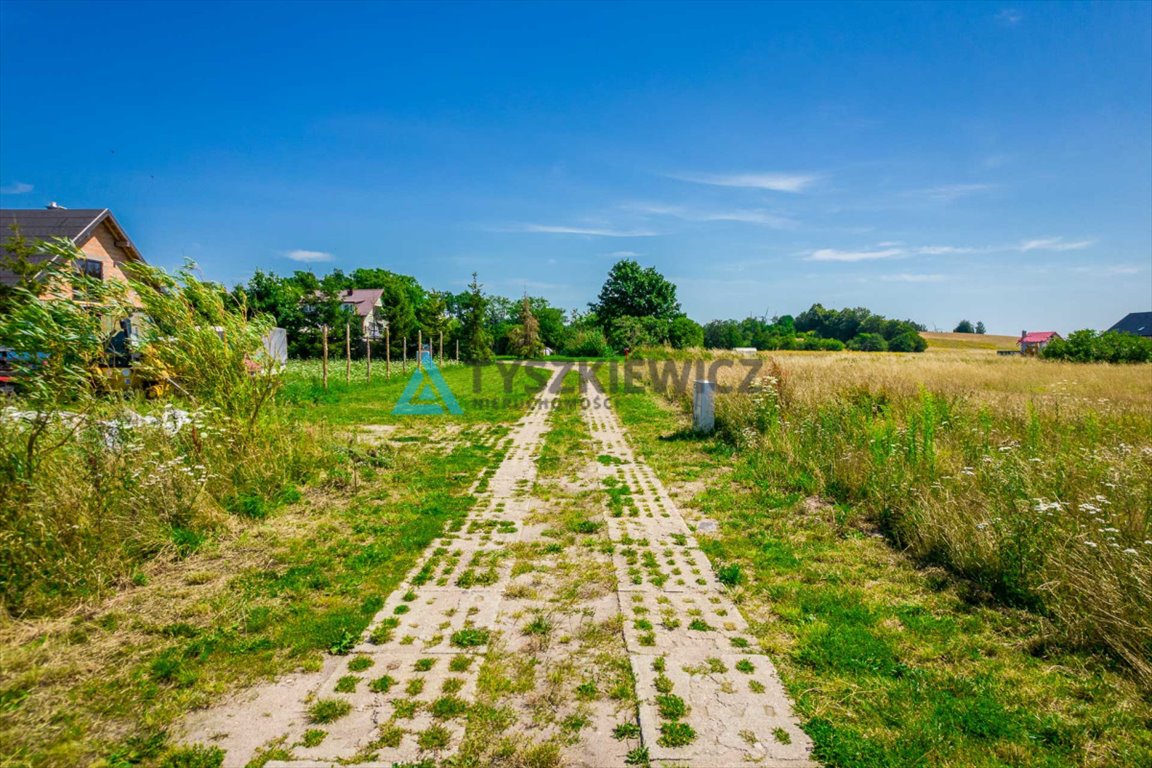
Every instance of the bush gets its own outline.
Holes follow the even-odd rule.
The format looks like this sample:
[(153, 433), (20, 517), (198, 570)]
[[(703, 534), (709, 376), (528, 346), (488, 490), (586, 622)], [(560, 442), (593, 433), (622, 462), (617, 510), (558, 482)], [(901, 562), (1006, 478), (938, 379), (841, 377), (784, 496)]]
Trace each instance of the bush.
[(892, 339), (888, 344), (888, 350), (894, 352), (903, 352), (907, 353), (918, 352), (922, 352), (927, 349), (927, 341), (918, 333), (912, 332), (908, 332)]
[(1072, 332), (1067, 339), (1054, 338), (1042, 351), (1040, 356), (1046, 359), (1064, 360), (1079, 362), (1138, 363), (1152, 361), (1152, 338), (1110, 331), (1100, 334), (1092, 330), (1087, 329)]
[(883, 336), (875, 333), (861, 333), (853, 338), (847, 345), (849, 349), (857, 351), (878, 352), (882, 352), (887, 351), (888, 345)]
[(565, 355), (579, 357), (607, 357), (612, 355), (612, 350), (602, 331), (592, 328), (579, 330), (573, 335), (566, 348), (561, 351)]

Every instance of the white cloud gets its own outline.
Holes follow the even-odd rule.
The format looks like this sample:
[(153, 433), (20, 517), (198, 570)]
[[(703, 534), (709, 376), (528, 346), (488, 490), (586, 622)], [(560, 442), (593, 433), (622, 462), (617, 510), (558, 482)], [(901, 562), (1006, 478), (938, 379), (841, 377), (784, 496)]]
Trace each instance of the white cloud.
[(628, 250), (619, 250), (607, 254), (608, 256), (618, 258), (629, 258), (636, 257), (641, 255), (640, 253)]
[(871, 250), (849, 251), (834, 249), (820, 249), (812, 252), (805, 260), (811, 261), (842, 262), (855, 262), (893, 258), (903, 256), (906, 252), (898, 247), (880, 250)]
[(326, 262), (334, 260), (333, 254), (326, 252), (310, 250), (294, 250), (285, 254), (288, 259), (299, 262), (305, 263)]
[(672, 177), (691, 182), (719, 186), (762, 189), (774, 191), (796, 193), (803, 191), (817, 180), (818, 176), (814, 174), (805, 174), (770, 172), (758, 173), (712, 174), (697, 174), (693, 173), (673, 174)]
[(1013, 8), (1004, 8), (996, 14), (995, 19), (999, 22), (1008, 26), (1016, 26), (1023, 18), (1023, 13), (1017, 9)]
[(916, 253), (923, 255), (941, 255), (964, 254), (977, 253), (988, 249), (982, 249), (970, 247), (944, 246), (924, 246), (916, 249)]
[(949, 279), (949, 276), (941, 274), (922, 274), (901, 273), (881, 276), (880, 280), (891, 282), (926, 283), (935, 283), (942, 282)]
[(30, 192), (34, 189), (33, 185), (21, 182), (14, 182), (11, 184), (0, 187), (0, 194), (9, 195), (15, 195), (24, 194)]
[(920, 197), (931, 200), (945, 202), (949, 202), (959, 198), (994, 189), (996, 185), (990, 184), (948, 184), (922, 189), (914, 190), (905, 194), (911, 196)]
[(502, 228), (497, 231), (535, 233), (560, 234), (568, 234), (609, 237), (640, 237), (657, 236), (658, 232), (647, 230), (624, 230), (608, 228), (567, 226), (560, 225), (523, 224), (510, 227)]
[(1084, 266), (1071, 268), (1073, 272), (1085, 274), (1099, 275), (1118, 276), (1139, 274), (1146, 268), (1138, 265), (1115, 265), (1101, 266)]
[(1089, 240), (1070, 241), (1062, 237), (1052, 237), (1027, 240), (1015, 245), (985, 246), (978, 247), (943, 245), (912, 246), (896, 241), (885, 241), (853, 250), (844, 250), (829, 248), (814, 250), (804, 257), (807, 261), (854, 262), (916, 256), (940, 256), (974, 254), (988, 254), (1010, 252), (1053, 251), (1066, 251), (1079, 250), (1093, 245), (1095, 241)]
[(1079, 250), (1093, 245), (1095, 241), (1091, 240), (1067, 241), (1062, 237), (1053, 237), (1028, 240), (1021, 243), (1016, 249), (1025, 252), (1039, 250), (1062, 251)]
[(762, 225), (779, 229), (795, 227), (796, 222), (788, 217), (778, 215), (762, 209), (702, 210), (695, 210), (684, 206), (638, 203), (625, 206), (625, 208), (642, 213), (670, 216), (688, 221), (701, 222), (729, 221)]

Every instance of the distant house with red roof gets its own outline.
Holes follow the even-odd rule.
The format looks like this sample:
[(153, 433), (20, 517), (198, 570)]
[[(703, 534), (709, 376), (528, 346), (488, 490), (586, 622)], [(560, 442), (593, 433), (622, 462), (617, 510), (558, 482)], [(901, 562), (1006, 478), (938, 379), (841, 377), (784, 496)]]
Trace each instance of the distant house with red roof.
[(1036, 355), (1042, 350), (1054, 339), (1063, 338), (1057, 333), (1052, 331), (1034, 332), (1022, 331), (1022, 335), (1017, 341), (1021, 354), (1026, 355)]

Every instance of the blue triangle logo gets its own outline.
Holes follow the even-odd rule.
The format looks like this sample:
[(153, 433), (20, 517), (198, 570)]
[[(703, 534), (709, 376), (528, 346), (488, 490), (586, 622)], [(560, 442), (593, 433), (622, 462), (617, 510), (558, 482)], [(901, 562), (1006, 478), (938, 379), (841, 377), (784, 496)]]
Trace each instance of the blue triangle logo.
[(421, 356), (421, 366), (414, 371), (392, 413), (399, 415), (440, 415), (446, 413), (462, 415), (463, 411), (434, 362), (430, 352), (424, 351)]

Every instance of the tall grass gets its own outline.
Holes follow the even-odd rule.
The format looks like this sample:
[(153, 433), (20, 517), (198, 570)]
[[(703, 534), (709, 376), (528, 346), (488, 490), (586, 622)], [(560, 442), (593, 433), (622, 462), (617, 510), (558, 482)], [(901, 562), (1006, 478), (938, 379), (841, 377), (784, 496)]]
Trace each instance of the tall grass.
[(973, 595), (1032, 610), (1051, 621), (1056, 642), (1105, 650), (1126, 662), (1145, 685), (1152, 685), (1152, 402), (1148, 367), (1082, 366), (1013, 359), (828, 355), (819, 357), (779, 356), (754, 391), (719, 396), (716, 421), (723, 436), (747, 450), (766, 484), (846, 504), (919, 561), (946, 566), (973, 586)]
[[(21, 286), (0, 321), (0, 344), (20, 352), (19, 392), (0, 413), (0, 617), (37, 615), (98, 593), (111, 585), (141, 578), (136, 571), (141, 562), (166, 552), (178, 557), (197, 548), (209, 530), (229, 524), (230, 513), (262, 517), (271, 506), (289, 497), (324, 459), (320, 443), (280, 409), (270, 405), (280, 383), (269, 361), (260, 357), (261, 337), (267, 324), (246, 320), (243, 308), (230, 305), (224, 292), (186, 272), (173, 278), (157, 270), (140, 269), (130, 287), (149, 319), (138, 348), (141, 361), (132, 372), (169, 396), (151, 400), (102, 367), (108, 328), (132, 311), (127, 285), (93, 284), (80, 294), (95, 305), (64, 297), (43, 298), (40, 285)], [(50, 244), (59, 258), (51, 281), (75, 280), (69, 268), (76, 256), (70, 244)]]

